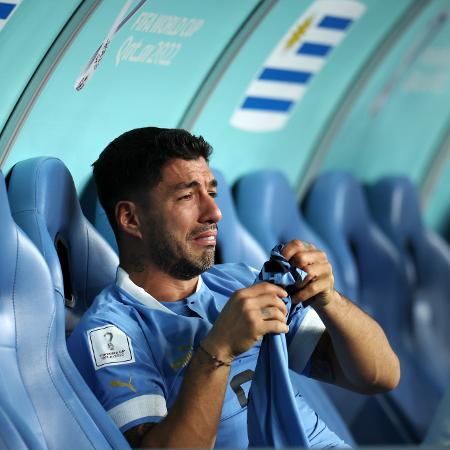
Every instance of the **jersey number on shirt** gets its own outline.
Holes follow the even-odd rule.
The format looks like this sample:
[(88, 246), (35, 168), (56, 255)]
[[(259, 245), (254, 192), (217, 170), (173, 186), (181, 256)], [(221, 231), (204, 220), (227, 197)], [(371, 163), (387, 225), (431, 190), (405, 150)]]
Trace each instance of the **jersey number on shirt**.
[(252, 380), (254, 374), (253, 370), (248, 369), (244, 371), (237, 374), (231, 379), (230, 384), (231, 388), (235, 393), (239, 402), (239, 403), (242, 408), (246, 407), (248, 400), (245, 393), (244, 389), (242, 387), (243, 384)]

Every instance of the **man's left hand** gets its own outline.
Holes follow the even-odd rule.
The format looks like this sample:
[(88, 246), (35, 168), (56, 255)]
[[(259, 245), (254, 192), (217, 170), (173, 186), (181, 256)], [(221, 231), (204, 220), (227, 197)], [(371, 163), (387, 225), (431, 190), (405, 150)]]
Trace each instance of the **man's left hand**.
[(335, 299), (339, 295), (334, 288), (334, 279), (331, 265), (325, 253), (317, 248), (312, 244), (298, 240), (293, 240), (284, 246), (281, 252), (290, 264), (302, 270), (308, 274), (299, 285), (299, 289), (290, 298), (295, 305), (301, 302), (306, 306), (310, 305), (316, 308), (321, 308), (325, 306)]

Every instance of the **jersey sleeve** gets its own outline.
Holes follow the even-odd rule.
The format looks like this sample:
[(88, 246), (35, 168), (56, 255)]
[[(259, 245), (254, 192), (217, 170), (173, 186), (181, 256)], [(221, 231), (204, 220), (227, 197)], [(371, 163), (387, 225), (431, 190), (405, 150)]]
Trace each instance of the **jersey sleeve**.
[(289, 324), (289, 331), (287, 335), (288, 354), (289, 362), (289, 367), (298, 373), (308, 376), (310, 369), (310, 361), (314, 350), (320, 338), (325, 330), (325, 326), (315, 310), (311, 307), (303, 308), (300, 304), (292, 315)]
[(69, 352), (75, 364), (89, 386), (118, 427), (123, 432), (141, 423), (161, 421), (167, 414), (166, 398), (167, 394), (163, 379), (142, 331), (136, 326), (132, 329), (126, 329), (118, 324), (95, 321), (90, 321), (82, 326), (77, 327), (68, 340), (68, 346)]

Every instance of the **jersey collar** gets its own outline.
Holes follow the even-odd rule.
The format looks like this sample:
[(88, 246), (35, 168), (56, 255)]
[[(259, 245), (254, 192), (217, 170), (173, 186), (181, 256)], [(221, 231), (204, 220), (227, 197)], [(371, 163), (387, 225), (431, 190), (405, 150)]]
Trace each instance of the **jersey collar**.
[[(128, 273), (124, 269), (119, 266), (116, 273), (116, 285), (126, 293), (136, 300), (145, 305), (153, 309), (156, 309), (173, 314), (173, 312), (165, 306), (163, 305), (156, 299), (142, 288), (134, 283), (130, 278)], [(199, 275), (196, 290), (196, 294), (201, 289), (203, 282), (202, 277)]]

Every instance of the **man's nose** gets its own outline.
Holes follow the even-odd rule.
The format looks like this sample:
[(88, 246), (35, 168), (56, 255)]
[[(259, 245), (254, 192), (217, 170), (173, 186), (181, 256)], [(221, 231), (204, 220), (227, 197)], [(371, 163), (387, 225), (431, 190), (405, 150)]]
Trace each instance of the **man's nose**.
[(216, 223), (221, 220), (222, 214), (215, 200), (211, 195), (207, 194), (204, 199), (202, 206), (202, 222), (211, 222)]

